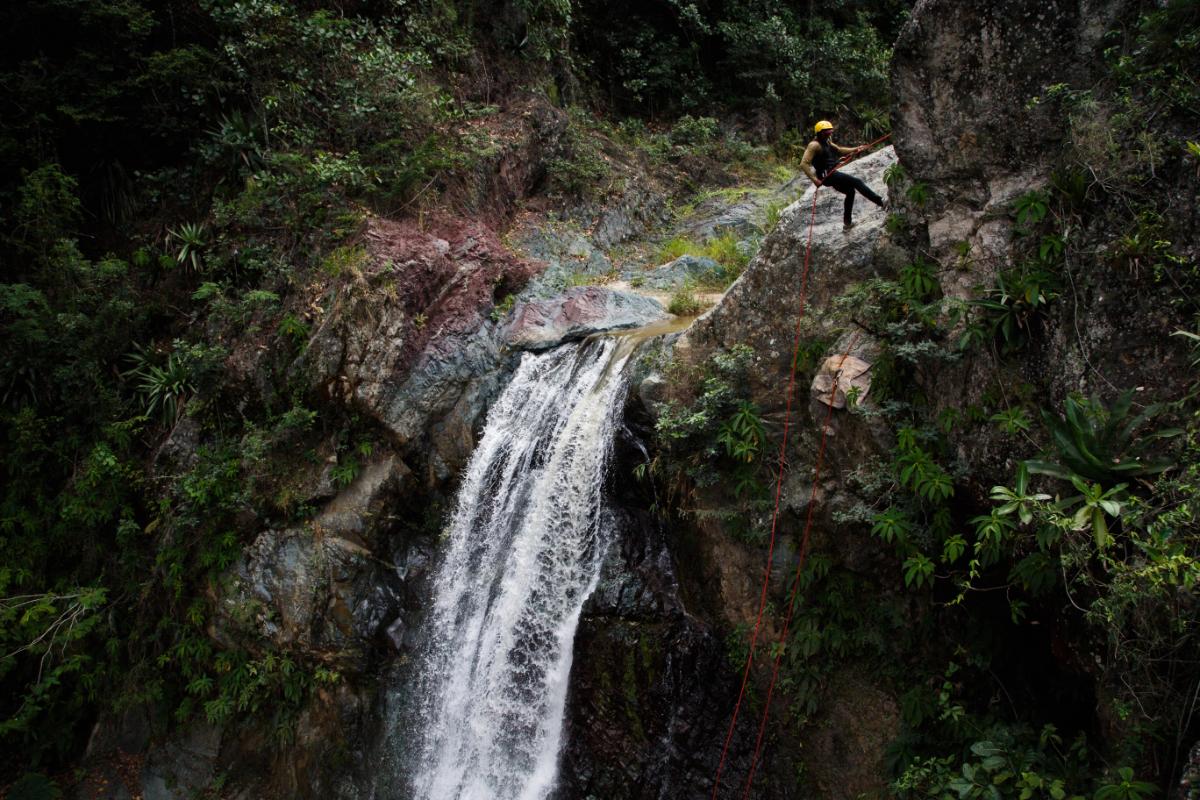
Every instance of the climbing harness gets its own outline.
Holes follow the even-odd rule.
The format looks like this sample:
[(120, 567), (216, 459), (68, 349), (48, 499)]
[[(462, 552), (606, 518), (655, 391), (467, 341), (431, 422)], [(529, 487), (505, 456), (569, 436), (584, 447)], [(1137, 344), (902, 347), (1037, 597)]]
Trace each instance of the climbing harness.
[[(803, 320), (805, 316), (811, 259), (812, 239), (819, 191), (829, 177), (860, 153), (890, 138), (890, 134), (886, 134), (837, 162), (816, 184), (809, 223), (805, 257), (801, 279), (799, 310), (796, 320), (793, 351), (788, 386), (782, 440), (779, 452), (775, 499), (760, 601), (738, 697), (724, 743), (713, 786), (712, 800), (717, 800), (722, 775), (746, 690), (768, 597), (772, 559), (775, 545), (795, 383)], [(807, 554), (815, 504), (815, 496), (823, 464), (827, 434), (833, 411), (833, 398), (832, 394), (823, 426), (799, 553), (785, 623), (778, 642), (782, 645), (786, 640)], [(783, 648), (777, 648), (770, 684), (759, 727), (754, 751), (742, 796), (743, 800), (748, 797), (759, 758)], [(838, 362), (832, 391), (835, 395), (842, 367), (860, 336), (856, 333)]]

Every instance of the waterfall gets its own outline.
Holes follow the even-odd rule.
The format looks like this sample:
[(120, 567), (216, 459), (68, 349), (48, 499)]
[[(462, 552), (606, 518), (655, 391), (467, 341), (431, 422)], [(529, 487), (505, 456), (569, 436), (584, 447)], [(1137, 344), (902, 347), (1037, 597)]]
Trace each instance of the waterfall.
[(435, 596), (426, 629), (426, 644), (417, 669), (416, 727), (422, 740), (410, 766), (412, 795), (420, 800), (542, 800), (554, 789), (573, 641), (583, 604), (594, 588), (614, 528), (604, 498), (605, 473), (626, 388), (624, 367), (636, 345), (623, 340), (601, 339), (540, 354), (525, 354), (512, 379), (488, 415), (484, 431), (466, 471), (433, 584)]

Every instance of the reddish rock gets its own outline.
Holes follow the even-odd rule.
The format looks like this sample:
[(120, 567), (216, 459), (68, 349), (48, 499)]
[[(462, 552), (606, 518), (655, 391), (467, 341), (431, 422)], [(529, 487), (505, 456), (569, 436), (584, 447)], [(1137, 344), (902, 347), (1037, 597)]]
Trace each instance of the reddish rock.
[(373, 219), (362, 237), (366, 254), (322, 301), (319, 323), (297, 368), (307, 372), (306, 381), (334, 401), (352, 405), (390, 430), (399, 446), (427, 441), (437, 458), (437, 472), (452, 473), (469, 452), (471, 443), (460, 434), (440, 442), (436, 432), (441, 421), (452, 412), (470, 431), (495, 387), (495, 377), (504, 359), (489, 315), (497, 302), (521, 289), (541, 267), (511, 253), (490, 228), (476, 222), (444, 219), (422, 226), (413, 221), (396, 221)]

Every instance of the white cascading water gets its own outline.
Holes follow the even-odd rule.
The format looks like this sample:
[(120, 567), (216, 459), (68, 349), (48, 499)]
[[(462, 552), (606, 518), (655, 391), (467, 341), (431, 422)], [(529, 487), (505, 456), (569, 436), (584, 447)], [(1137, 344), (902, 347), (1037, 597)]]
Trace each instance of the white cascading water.
[(514, 376), (488, 415), (486, 426), (465, 474), (434, 583), (436, 597), (426, 629), (427, 643), (419, 670), (418, 716), (422, 741), (414, 764), (411, 791), (420, 800), (544, 800), (553, 789), (556, 777), (573, 640), (583, 604), (595, 586), (613, 528), (604, 500), (605, 475), (625, 390), (624, 367), (634, 347), (624, 341), (605, 339), (524, 356)]

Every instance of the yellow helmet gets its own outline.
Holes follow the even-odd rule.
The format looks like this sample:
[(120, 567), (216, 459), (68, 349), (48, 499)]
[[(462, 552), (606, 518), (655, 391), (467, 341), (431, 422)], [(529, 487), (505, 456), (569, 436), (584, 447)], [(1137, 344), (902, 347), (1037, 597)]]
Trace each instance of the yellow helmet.
[(821, 120), (816, 123), (814, 127), (814, 132), (818, 134), (826, 130), (833, 130), (834, 128), (833, 124), (826, 120)]

